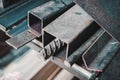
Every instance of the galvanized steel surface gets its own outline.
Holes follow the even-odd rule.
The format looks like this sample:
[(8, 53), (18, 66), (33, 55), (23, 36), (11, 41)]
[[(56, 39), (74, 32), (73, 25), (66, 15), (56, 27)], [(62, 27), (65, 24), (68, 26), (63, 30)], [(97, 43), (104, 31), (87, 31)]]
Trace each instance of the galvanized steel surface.
[(29, 24), (28, 25), (32, 33), (39, 37), (40, 35), (41, 37), (42, 30), (45, 26), (51, 22), (63, 13), (74, 5), (75, 4), (71, 1), (73, 0), (52, 0), (50, 1), (45, 4), (34, 9), (30, 11), (29, 10), (28, 16), (28, 20)]
[[(71, 53), (82, 44), (79, 43), (82, 43), (86, 38), (87, 40), (88, 35), (92, 34), (95, 31), (98, 29), (98, 26), (92, 26), (96, 23), (92, 23), (93, 21), (93, 19), (87, 14), (77, 5), (74, 6), (62, 15), (48, 25), (43, 29), (43, 31), (48, 33), (48, 34), (57, 38), (64, 42), (66, 45), (67, 43), (66, 59), (70, 53)], [(47, 39), (47, 36), (43, 36), (46, 37)], [(90, 31), (91, 33), (89, 33)], [(85, 36), (87, 37), (84, 37)]]

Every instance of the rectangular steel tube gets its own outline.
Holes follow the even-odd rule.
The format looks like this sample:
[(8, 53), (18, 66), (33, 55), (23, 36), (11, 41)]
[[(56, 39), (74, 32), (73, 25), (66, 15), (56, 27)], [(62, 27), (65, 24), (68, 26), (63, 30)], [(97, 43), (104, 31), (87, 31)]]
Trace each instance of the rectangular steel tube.
[[(52, 36), (56, 37), (56, 38), (61, 40), (62, 41), (66, 44), (67, 44), (66, 58), (67, 56), (68, 58), (68, 54), (69, 55), (74, 51), (86, 40), (91, 36), (89, 35), (91, 35), (99, 29), (99, 27), (94, 21), (93, 23), (93, 19), (86, 13), (77, 5), (74, 6), (62, 15), (48, 25), (42, 30)], [(45, 40), (47, 39), (47, 36), (42, 36), (44, 37), (43, 40), (43, 44), (47, 44), (44, 42), (46, 42)], [(45, 37), (46, 39), (44, 39)]]
[(74, 2), (73, 4), (72, 0), (67, 1), (69, 0), (52, 0), (50, 1), (45, 4), (34, 9), (30, 11), (29, 10), (28, 16), (28, 20), (29, 24), (28, 25), (32, 33), (39, 37), (40, 35), (41, 37), (42, 28), (44, 28), (44, 27), (55, 19), (63, 13), (74, 5)]

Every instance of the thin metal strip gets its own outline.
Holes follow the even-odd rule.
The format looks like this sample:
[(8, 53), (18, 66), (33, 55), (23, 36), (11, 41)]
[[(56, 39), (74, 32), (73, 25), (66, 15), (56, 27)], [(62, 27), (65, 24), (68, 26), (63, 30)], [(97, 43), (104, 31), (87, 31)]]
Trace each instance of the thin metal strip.
[(25, 32), (21, 33), (18, 35), (9, 39), (6, 41), (8, 44), (16, 49), (20, 48), (21, 47), (27, 43), (31, 41), (36, 38), (36, 36), (32, 34), (32, 33), (28, 31), (23, 31)]

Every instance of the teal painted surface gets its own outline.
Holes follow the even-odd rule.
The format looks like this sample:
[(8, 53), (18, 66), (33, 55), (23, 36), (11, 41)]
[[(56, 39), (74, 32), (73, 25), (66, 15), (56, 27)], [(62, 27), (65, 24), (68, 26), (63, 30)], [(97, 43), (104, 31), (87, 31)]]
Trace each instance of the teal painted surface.
[(10, 35), (12, 37), (17, 35), (27, 30), (28, 29), (27, 24), (27, 20), (25, 20), (20, 24), (18, 25), (13, 29), (7, 32), (9, 36)]
[(1, 16), (0, 17), (0, 24), (4, 26), (1, 26), (2, 29), (5, 30), (9, 29), (12, 25), (19, 21), (27, 16), (27, 12), (32, 9), (50, 0), (32, 0), (31, 2), (31, 0), (21, 5), (20, 6), (13, 9), (7, 13)]

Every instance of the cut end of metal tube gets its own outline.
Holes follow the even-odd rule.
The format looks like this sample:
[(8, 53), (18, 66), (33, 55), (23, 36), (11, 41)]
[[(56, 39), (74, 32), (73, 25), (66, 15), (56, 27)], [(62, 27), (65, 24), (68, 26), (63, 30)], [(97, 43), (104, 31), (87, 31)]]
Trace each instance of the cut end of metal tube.
[(7, 40), (6, 43), (8, 43), (8, 44), (16, 49), (17, 49), (23, 46), (35, 38), (36, 38), (36, 36), (30, 32), (28, 31), (26, 31), (18, 35)]
[(28, 19), (29, 22), (28, 23), (29, 31), (38, 37), (40, 36), (42, 31), (43, 25), (43, 21), (41, 19), (34, 15), (30, 13), (28, 15), (29, 21)]

